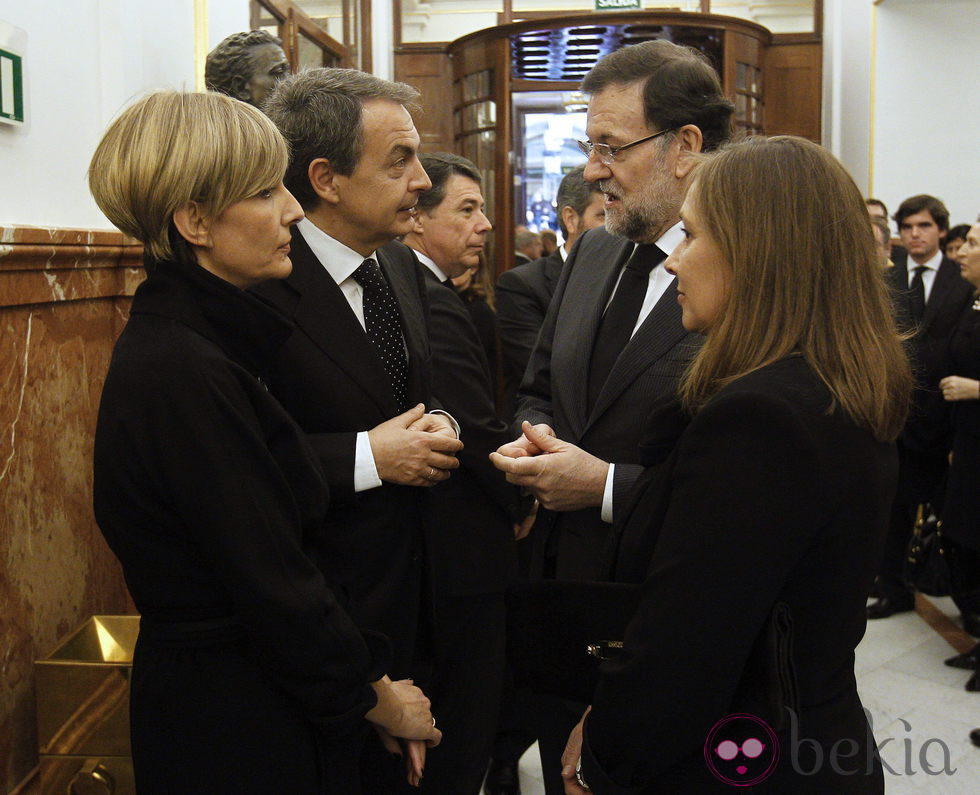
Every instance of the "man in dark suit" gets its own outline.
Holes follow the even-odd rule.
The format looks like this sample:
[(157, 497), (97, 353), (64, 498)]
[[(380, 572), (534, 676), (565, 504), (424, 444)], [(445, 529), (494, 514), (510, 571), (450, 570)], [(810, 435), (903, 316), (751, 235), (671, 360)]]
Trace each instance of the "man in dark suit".
[[(496, 287), (497, 325), (502, 355), (504, 387), (504, 416), (514, 417), (516, 394), (542, 325), (565, 261), (574, 244), (583, 233), (604, 224), (604, 197), (597, 184), (584, 181), (584, 166), (578, 166), (565, 175), (560, 184), (556, 199), (558, 222), (565, 242), (552, 253), (520, 267), (509, 270), (500, 275)], [(486, 795), (509, 795), (518, 789), (518, 760), (536, 738), (526, 706), (528, 695), (507, 682), (500, 720), (485, 788)], [(518, 544), (519, 576), (527, 578), (531, 539), (521, 539)]]
[(524, 265), (541, 257), (543, 253), (543, 247), (541, 239), (538, 233), (533, 232), (524, 227), (518, 227), (515, 231), (515, 257), (514, 266)]
[[(869, 215), (873, 222), (877, 220), (882, 222), (887, 225), (888, 221), (888, 213), (886, 205), (881, 200), (874, 198), (867, 198), (865, 201), (866, 208)], [(905, 256), (907, 252), (903, 246), (899, 244), (892, 244), (890, 230), (889, 231), (888, 237), (889, 259), (894, 255), (897, 256)]]
[(320, 543), (320, 565), (330, 585), (346, 597), (349, 611), (361, 627), (386, 633), (393, 645), (392, 678), (419, 677), (419, 660), (428, 656), (417, 631), (427, 612), (423, 596), (424, 546), (421, 510), (427, 487), (443, 481), (458, 464), (454, 455), (461, 447), (456, 429), (444, 414), (423, 413), (431, 399), (430, 362), (424, 277), (412, 252), (393, 238), (411, 231), (418, 195), (431, 185), (417, 157), (419, 139), (409, 112), (418, 94), (414, 89), (350, 69), (313, 69), (283, 80), (264, 108), (291, 145), (291, 158), (284, 181), (303, 207), (307, 217), (294, 228), (291, 247), (292, 274), (284, 281), (267, 283), (256, 290), (292, 319), (297, 327), (281, 351), (270, 388), (305, 431), (327, 474), (331, 501)]
[(546, 257), (556, 252), (558, 248), (557, 235), (553, 230), (545, 228), (547, 229), (542, 229), (539, 235), (542, 242), (542, 256)]
[(564, 243), (553, 252), (519, 268), (514, 268), (501, 274), (496, 285), (497, 318), (503, 363), (505, 416), (512, 416), (516, 394), (544, 319), (566, 258), (581, 233), (604, 224), (603, 194), (596, 183), (585, 181), (583, 177), (584, 165), (573, 169), (562, 179), (557, 194), (558, 220)]
[(489, 453), (509, 440), (510, 430), (495, 414), (490, 368), (473, 322), (450, 281), (478, 263), (491, 225), (484, 212), (480, 172), (471, 161), (451, 153), (421, 154), (420, 158), (433, 186), (420, 194), (414, 229), (404, 239), (426, 269), (425, 285), (431, 313), (432, 393), (459, 423), (466, 446), (459, 454), (460, 467), (449, 480), (432, 489), (424, 516), (434, 583), (435, 670), (429, 694), (446, 741), (427, 760), (422, 792), (450, 795), (475, 795), (479, 792), (495, 729), (504, 669), (504, 591), (515, 575), (514, 531), (531, 506), (490, 462)]
[[(588, 113), (585, 179), (597, 182), (605, 196), (606, 230), (595, 229), (582, 236), (565, 265), (518, 396), (517, 421), (523, 434), (493, 457), (513, 482), (530, 489), (545, 508), (532, 531), (535, 547), (534, 566), (542, 576), (566, 579), (595, 579), (615, 512), (642, 469), (637, 444), (655, 402), (673, 397), (680, 374), (698, 346), (698, 337), (683, 330), (673, 277), (659, 266), (684, 236), (678, 214), (693, 173), (696, 153), (718, 146), (730, 136), (732, 107), (723, 95), (717, 73), (700, 53), (662, 40), (630, 46), (604, 57), (584, 79), (582, 89), (591, 95)], [(569, 732), (581, 717), (583, 707), (554, 704), (543, 715), (538, 735), (547, 792), (562, 792), (560, 757)], [(662, 440), (669, 448), (677, 428)]]
[[(909, 417), (898, 441), (900, 461), (899, 483), (876, 585), (876, 600), (867, 606), (868, 618), (882, 618), (914, 609), (914, 595), (902, 582), (902, 566), (919, 504), (937, 500), (946, 470), (949, 445), (948, 407), (939, 392), (939, 380), (949, 373), (946, 363), (948, 343), (959, 317), (972, 296), (972, 286), (961, 277), (958, 264), (942, 254), (942, 242), (949, 225), (949, 212), (939, 199), (925, 194), (911, 197), (902, 202), (894, 216), (905, 252), (893, 252), (894, 265), (885, 272), (892, 288), (900, 324), (915, 334), (910, 342), (910, 353), (917, 382)], [(966, 620), (972, 620), (980, 633), (980, 617), (965, 616)]]

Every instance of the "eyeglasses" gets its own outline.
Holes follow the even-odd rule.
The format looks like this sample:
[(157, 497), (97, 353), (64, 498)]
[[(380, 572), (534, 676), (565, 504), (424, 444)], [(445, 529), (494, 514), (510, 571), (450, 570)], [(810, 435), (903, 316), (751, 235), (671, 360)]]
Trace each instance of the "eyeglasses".
[(646, 137), (642, 138), (621, 146), (612, 146), (602, 143), (593, 143), (586, 141), (576, 141), (579, 149), (589, 158), (594, 152), (602, 163), (606, 165), (610, 165), (615, 162), (618, 153), (673, 131), (673, 128), (668, 128)]
[(734, 759), (740, 751), (745, 756), (751, 759), (759, 757), (765, 748), (765, 745), (759, 740), (755, 738), (749, 738), (741, 746), (730, 740), (722, 741), (714, 751), (721, 758), (727, 761)]

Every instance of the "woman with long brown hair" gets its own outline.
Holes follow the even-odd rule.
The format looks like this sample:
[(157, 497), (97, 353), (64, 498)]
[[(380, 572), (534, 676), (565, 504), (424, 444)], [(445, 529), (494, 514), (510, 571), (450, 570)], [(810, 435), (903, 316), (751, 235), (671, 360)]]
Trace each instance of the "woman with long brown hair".
[[(819, 146), (795, 137), (751, 138), (701, 164), (682, 210), (686, 241), (666, 263), (676, 278), (685, 329), (702, 332), (707, 340), (681, 383), (680, 399), (689, 424), (666, 462), (644, 475), (615, 528), (614, 580), (642, 583), (640, 604), (630, 623), (621, 655), (603, 665), (590, 711), (572, 734), (564, 759), (567, 791), (691, 793), (747, 785), (772, 792), (881, 793), (883, 785), (875, 744), (857, 693), (853, 669), (854, 649), (865, 631), (865, 605), (896, 481), (897, 462), (893, 443), (906, 414), (912, 378), (892, 316), (860, 193), (841, 165)], [(660, 454), (656, 437), (641, 440), (652, 464)]]

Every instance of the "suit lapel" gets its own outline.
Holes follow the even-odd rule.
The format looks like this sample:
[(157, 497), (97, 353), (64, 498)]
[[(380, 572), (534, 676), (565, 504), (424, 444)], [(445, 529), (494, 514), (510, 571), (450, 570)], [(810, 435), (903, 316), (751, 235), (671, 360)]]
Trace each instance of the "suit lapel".
[(564, 264), (560, 254), (557, 250), (548, 259), (543, 270), (544, 279), (546, 290), (548, 295), (553, 295)]
[(388, 416), (393, 416), (395, 408), (391, 387), (376, 350), (371, 344), (342, 292), (313, 253), (300, 233), (294, 226), (291, 255), (293, 271), (286, 281), (299, 295), (293, 319), (301, 331), (354, 382), (370, 395), (380, 410)]
[(581, 312), (566, 312), (561, 344), (570, 346), (569, 362), (574, 363), (574, 368), (555, 368), (553, 376), (557, 389), (568, 396), (569, 416), (575, 424), (574, 430), (576, 438), (580, 438), (586, 426), (588, 398), (588, 370), (597, 332), (602, 315), (623, 264), (633, 251), (634, 245), (629, 241), (603, 233), (593, 234), (596, 244), (594, 252), (581, 245), (589, 241), (585, 238), (577, 248), (575, 273), (569, 281), (563, 301), (565, 306), (581, 308)]
[(677, 301), (676, 280), (672, 280), (662, 296), (618, 357), (595, 403), (586, 428), (594, 422), (637, 377), (677, 344), (687, 333), (681, 323), (681, 309)]
[(902, 257), (896, 257), (893, 261), (893, 265), (885, 270), (885, 279), (890, 289), (890, 294), (893, 304), (896, 323), (902, 333), (910, 331), (917, 333), (913, 319), (913, 314), (911, 302), (911, 293), (908, 284), (908, 276), (906, 260)]
[(885, 271), (886, 278), (890, 280), (896, 290), (906, 293), (909, 291), (907, 262), (905, 258), (897, 257), (893, 262), (893, 266)]
[(930, 296), (927, 302), (921, 325), (923, 330), (929, 327), (943, 307), (947, 303), (957, 287), (957, 283), (962, 280), (958, 266), (944, 256), (938, 269), (930, 292)]

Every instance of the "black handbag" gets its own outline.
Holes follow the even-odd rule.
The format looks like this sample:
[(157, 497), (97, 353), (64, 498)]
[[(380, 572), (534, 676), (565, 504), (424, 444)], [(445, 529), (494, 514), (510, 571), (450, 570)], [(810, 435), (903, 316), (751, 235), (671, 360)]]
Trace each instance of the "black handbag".
[[(622, 654), (625, 631), (639, 604), (641, 589), (639, 584), (587, 581), (539, 580), (515, 584), (507, 591), (507, 649), (516, 684), (541, 694), (556, 696), (585, 704), (590, 703), (598, 681), (600, 664)], [(789, 710), (799, 711), (797, 684), (792, 662), (793, 622), (788, 604), (779, 602), (774, 605), (747, 658), (731, 711), (749, 713), (761, 718), (778, 731), (785, 727)]]
[(590, 703), (597, 682), (599, 664), (621, 653), (626, 628), (639, 602), (641, 586), (633, 584), (585, 581), (539, 580), (514, 584), (507, 592), (507, 654), (513, 669), (516, 684), (541, 694), (556, 696), (584, 703)]
[(942, 523), (929, 504), (921, 504), (918, 508), (912, 536), (907, 547), (903, 571), (903, 578), (907, 586), (928, 595), (940, 597), (963, 592), (963, 577), (957, 562), (957, 549), (956, 544), (942, 534)]

